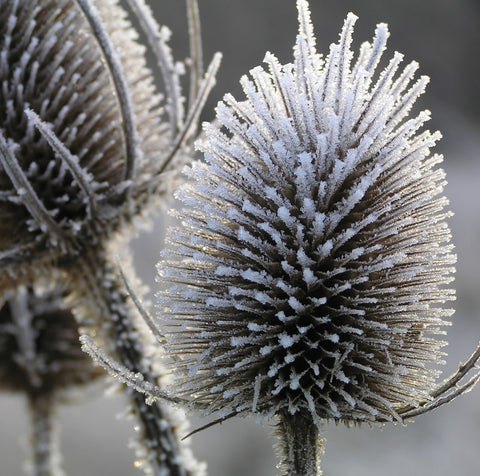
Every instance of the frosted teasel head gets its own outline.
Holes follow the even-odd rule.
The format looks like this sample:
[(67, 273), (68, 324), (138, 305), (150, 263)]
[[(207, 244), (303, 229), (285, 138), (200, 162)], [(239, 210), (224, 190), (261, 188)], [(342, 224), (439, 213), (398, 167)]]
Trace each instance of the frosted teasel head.
[(355, 16), (349, 13), (339, 39), (325, 59), (317, 53), (307, 0), (298, 0), (299, 28), (292, 64), (281, 65), (270, 52), (266, 57), (267, 68), (258, 67), (241, 80), (246, 98), (241, 102), (227, 94), (217, 107), (217, 122), (205, 126), (205, 135), (197, 144), (206, 157), (186, 168), (187, 179), (175, 194), (183, 206), (173, 214), (179, 223), (167, 230), (167, 246), (158, 265), (160, 285), (158, 319), (142, 314), (176, 369), (174, 395), (169, 395), (102, 351), (87, 337), (83, 338), (84, 349), (121, 380), (154, 399), (164, 399), (220, 416), (213, 424), (236, 415), (251, 413), (277, 417), (285, 475), (319, 475), (319, 430), (324, 420), (349, 423), (403, 421), (446, 403), (472, 387), (480, 377), (478, 372), (464, 382), (480, 356), (480, 346), (453, 376), (436, 385), (445, 325), (453, 312), (446, 304), (456, 297), (451, 287), (455, 262), (443, 189), (445, 182), (441, 156), (429, 154), (440, 134), (421, 129), (430, 114), (425, 111), (410, 117), (411, 108), (426, 86), (426, 76), (415, 80), (416, 62), (399, 69), (403, 57), (397, 52), (382, 71), (377, 70), (388, 38), (387, 25), (379, 24), (372, 42), (363, 44), (355, 60), (351, 47)]
[(182, 223), (168, 230), (168, 246), (159, 265), (161, 321), (169, 353), (182, 358), (176, 364), (181, 394), (192, 397), (194, 405), (224, 416), (248, 412), (287, 418), (298, 416), (319, 426), (323, 419), (350, 422), (402, 421), (437, 404), (439, 395), (458, 390), (450, 380), (446, 386), (434, 387), (444, 342), (438, 337), (453, 311), (444, 304), (455, 299), (451, 284), (455, 261), (448, 223), (447, 199), (443, 195), (446, 174), (438, 166), (443, 157), (429, 153), (440, 135), (421, 128), (429, 116), (428, 110), (410, 117), (410, 109), (427, 84), (425, 75), (415, 80), (416, 62), (401, 69), (402, 54), (395, 53), (383, 71), (377, 70), (389, 36), (386, 24), (378, 25), (372, 43), (364, 43), (356, 57), (350, 48), (356, 15), (348, 14), (338, 42), (324, 59), (317, 51), (307, 1), (298, 0), (299, 28), (292, 64), (281, 65), (270, 52), (265, 56), (266, 68), (256, 67), (241, 82), (246, 98), (241, 102), (227, 94), (217, 108), (217, 124), (205, 125), (205, 138), (198, 146), (205, 154), (205, 162), (196, 162), (185, 171), (188, 179), (176, 193), (183, 206), (176, 216)]
[(0, 201), (0, 264), (5, 271), (0, 278), (0, 286), (14, 278), (21, 280), (53, 261), (61, 264), (97, 246), (103, 246), (106, 240), (134, 218), (142, 215), (148, 203), (156, 203), (165, 190), (164, 172), (178, 167), (190, 153), (196, 123), (206, 95), (213, 83), (213, 72), (218, 64), (218, 57), (213, 63), (207, 79), (202, 83), (201, 57), (192, 67), (192, 85), (189, 103), (185, 104), (179, 81), (183, 66), (174, 62), (168, 43), (169, 30), (157, 26), (143, 0), (130, 0), (126, 3), (142, 25), (156, 55), (163, 78), (165, 98), (156, 92), (151, 71), (147, 68), (144, 56), (145, 48), (137, 43), (137, 34), (117, 0), (90, 1), (86, 0), (7, 0), (0, 3)]

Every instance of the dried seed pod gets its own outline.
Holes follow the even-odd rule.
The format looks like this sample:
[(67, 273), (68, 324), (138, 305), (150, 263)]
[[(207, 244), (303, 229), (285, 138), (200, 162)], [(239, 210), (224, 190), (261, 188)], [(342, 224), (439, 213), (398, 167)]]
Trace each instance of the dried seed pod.
[[(82, 2), (59, 1), (3, 2), (0, 11), (1, 67), (0, 121), (2, 160), (0, 171), (2, 232), (0, 243), (3, 269), (10, 267), (10, 273), (2, 273), (2, 280), (18, 274), (18, 264), (25, 271), (38, 271), (37, 262), (70, 260), (83, 251), (99, 245), (150, 198), (152, 187), (159, 188), (151, 179), (160, 167), (172, 140), (171, 133), (161, 120), (160, 99), (155, 93), (150, 72), (145, 67), (144, 48), (135, 42), (136, 34), (131, 28), (117, 2), (109, 0), (98, 3), (100, 17), (105, 23), (105, 29), (119, 52), (118, 59), (100, 43), (81, 7)], [(115, 79), (112, 73), (116, 59), (120, 61), (125, 75), (123, 82)], [(129, 90), (128, 96), (120, 89), (117, 82)], [(134, 130), (125, 132), (126, 124)], [(131, 195), (128, 200), (124, 197), (128, 190)]]
[(292, 64), (281, 65), (271, 53), (266, 56), (267, 69), (256, 67), (241, 81), (246, 98), (240, 102), (227, 94), (217, 108), (217, 122), (205, 127), (205, 137), (197, 144), (206, 156), (186, 170), (187, 180), (176, 192), (182, 208), (173, 214), (179, 222), (167, 231), (167, 247), (158, 266), (161, 284), (158, 321), (144, 312), (144, 318), (171, 359), (176, 373), (175, 396), (169, 395), (99, 349), (91, 339), (83, 337), (84, 348), (123, 382), (155, 399), (166, 399), (209, 414), (216, 413), (220, 417), (200, 430), (236, 415), (254, 414), (277, 417), (282, 469), (287, 476), (320, 475), (320, 427), (327, 419), (348, 424), (404, 421), (443, 405), (472, 388), (480, 378), (476, 364), (480, 355), (480, 345), (456, 373), (439, 384), (435, 383), (442, 357), (444, 327), (453, 311), (445, 305), (456, 297), (451, 287), (455, 261), (448, 223), (447, 199), (442, 195), (446, 175), (438, 166), (443, 159), (429, 151), (441, 135), (421, 130), (430, 113), (425, 111), (409, 118), (411, 108), (428, 83), (425, 76), (414, 82), (415, 62), (398, 71), (402, 56), (396, 53), (383, 71), (376, 72), (388, 38), (387, 25), (378, 25), (373, 42), (363, 44), (354, 63), (351, 45), (355, 15), (348, 14), (338, 44), (332, 45), (325, 60), (317, 53), (307, 0), (298, 0), (299, 28)]
[(426, 84), (425, 76), (409, 87), (416, 65), (410, 65), (395, 77), (402, 56), (396, 54), (376, 82), (373, 77), (388, 35), (386, 25), (379, 25), (373, 43), (363, 45), (358, 60), (352, 67), (350, 45), (355, 17), (349, 14), (339, 40), (323, 63), (316, 51), (306, 3), (299, 1), (301, 29), (295, 46), (294, 63), (282, 66), (270, 53), (266, 56), (267, 71), (259, 67), (241, 81), (247, 98), (242, 103), (227, 95), (217, 109), (218, 125), (207, 126), (205, 142), (200, 143), (207, 163), (196, 163), (186, 172), (190, 179), (176, 194), (185, 206), (178, 214), (183, 226), (168, 230), (169, 246), (159, 267), (163, 282), (171, 284), (159, 296), (174, 318), (167, 332), (172, 354), (185, 355), (183, 389), (213, 410), (257, 411), (269, 414), (307, 412), (316, 420), (327, 418), (349, 421), (400, 420), (397, 409), (426, 399), (437, 374), (429, 365), (439, 361), (444, 343), (436, 337), (453, 311), (442, 304), (454, 298), (454, 291), (446, 286), (452, 279), (454, 259), (442, 191), (445, 173), (436, 167), (442, 157), (428, 155), (439, 134), (426, 131), (416, 134), (428, 116), (427, 112), (408, 119), (407, 112)]

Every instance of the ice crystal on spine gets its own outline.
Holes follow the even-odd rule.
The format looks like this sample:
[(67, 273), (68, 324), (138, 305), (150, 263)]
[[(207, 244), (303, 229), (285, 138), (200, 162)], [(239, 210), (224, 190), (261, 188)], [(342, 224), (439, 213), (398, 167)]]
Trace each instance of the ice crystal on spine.
[(223, 413), (254, 412), (269, 415), (298, 415), (319, 424), (322, 419), (350, 422), (403, 420), (399, 410), (429, 401), (436, 374), (431, 364), (439, 364), (443, 342), (437, 338), (451, 313), (443, 304), (455, 298), (450, 287), (455, 259), (448, 229), (443, 170), (437, 167), (443, 158), (428, 151), (441, 135), (420, 129), (429, 116), (428, 110), (410, 117), (410, 109), (426, 85), (427, 77), (414, 78), (416, 62), (400, 69), (402, 55), (395, 53), (383, 71), (377, 71), (389, 35), (386, 24), (378, 25), (372, 42), (363, 44), (355, 58), (351, 46), (355, 15), (348, 14), (338, 42), (324, 59), (316, 50), (307, 1), (298, 0), (300, 30), (294, 48), (294, 62), (283, 65), (270, 53), (265, 56), (266, 68), (256, 67), (241, 82), (246, 98), (242, 102), (227, 94), (217, 108), (217, 123), (205, 126), (206, 139), (199, 144), (206, 161), (194, 163), (186, 172), (189, 179), (176, 193), (184, 207), (176, 214), (183, 224), (168, 231), (169, 246), (158, 266), (164, 288), (159, 295), (171, 355), (181, 355), (180, 384), (184, 395), (192, 395), (197, 405)]

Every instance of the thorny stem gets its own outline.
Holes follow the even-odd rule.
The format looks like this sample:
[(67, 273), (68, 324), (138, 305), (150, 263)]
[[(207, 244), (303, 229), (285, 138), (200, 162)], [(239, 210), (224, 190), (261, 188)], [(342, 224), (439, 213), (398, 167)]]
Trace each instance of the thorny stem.
[(31, 395), (29, 401), (32, 420), (32, 448), (33, 452), (31, 476), (60, 476), (64, 474), (60, 467), (60, 454), (58, 450), (58, 441), (57, 428), (54, 423), (55, 409), (54, 395), (49, 392), (39, 392)]
[[(144, 376), (144, 380), (158, 386), (157, 378), (151, 367), (145, 363), (144, 350), (139, 336), (132, 321), (131, 310), (128, 301), (128, 294), (115, 266), (93, 253), (86, 256), (83, 273), (89, 279), (86, 299), (93, 300), (103, 321), (99, 323), (107, 341), (113, 343), (110, 351), (127, 368), (133, 372), (139, 372)], [(150, 405), (146, 403), (143, 395), (128, 387), (127, 392), (134, 412), (141, 426), (139, 437), (141, 445), (147, 450), (146, 460), (141, 464), (151, 464), (154, 474), (169, 474), (169, 476), (192, 476), (191, 472), (184, 468), (179, 457), (180, 451), (178, 440), (173, 428), (169, 421), (169, 417), (158, 401)], [(168, 473), (164, 472), (168, 467)]]
[(280, 439), (281, 462), (280, 465), (283, 476), (318, 476), (322, 474), (320, 467), (320, 454), (323, 448), (322, 444), (322, 440), (319, 435), (319, 429), (312, 419), (311, 415), (304, 412), (300, 412), (292, 415), (286, 411), (279, 416), (279, 422), (277, 426), (277, 433)]

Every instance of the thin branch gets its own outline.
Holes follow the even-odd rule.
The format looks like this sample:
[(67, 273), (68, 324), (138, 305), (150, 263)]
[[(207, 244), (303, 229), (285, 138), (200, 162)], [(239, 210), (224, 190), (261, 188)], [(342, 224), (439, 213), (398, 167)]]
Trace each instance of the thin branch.
[(136, 17), (142, 30), (145, 35), (151, 50), (156, 59), (157, 67), (162, 77), (165, 89), (168, 106), (167, 110), (169, 115), (170, 127), (173, 137), (175, 137), (179, 128), (183, 126), (184, 112), (183, 107), (180, 81), (179, 76), (176, 70), (171, 50), (167, 43), (169, 34), (168, 28), (164, 27), (160, 28), (153, 16), (149, 7), (145, 4), (144, 0), (126, 0), (129, 7)]
[(456, 386), (466, 375), (471, 370), (476, 367), (477, 362), (480, 357), (480, 344), (465, 363), (460, 365), (457, 371), (448, 378), (434, 390), (430, 394), (430, 399), (419, 403), (419, 405), (415, 406), (409, 405), (398, 410), (398, 414), (404, 419), (416, 416), (443, 405), (449, 402), (461, 394), (471, 390), (480, 378), (480, 370), (464, 385)]
[(197, 122), (200, 114), (210, 92), (215, 84), (215, 75), (219, 68), (222, 55), (220, 53), (216, 53), (211, 62), (203, 80), (195, 103), (189, 111), (187, 118), (183, 127), (179, 132), (172, 148), (160, 168), (156, 173), (159, 175), (165, 171), (167, 167), (178, 151), (189, 137), (189, 134), (193, 124)]
[(92, 338), (86, 335), (83, 335), (79, 337), (82, 345), (82, 350), (90, 355), (93, 360), (104, 368), (108, 373), (135, 390), (147, 396), (147, 403), (152, 403), (158, 399), (176, 404), (189, 405), (188, 401), (180, 398), (172, 396), (166, 393), (159, 387), (145, 380), (143, 374), (132, 372), (118, 361), (109, 356), (101, 349), (96, 345)]
[(201, 38), (201, 27), (200, 18), (197, 0), (187, 0), (187, 12), (190, 47), (190, 59), (191, 63), (190, 68), (190, 87), (188, 109), (190, 110), (193, 105), (194, 104), (200, 89), (201, 79), (204, 73), (203, 68), (203, 54)]
[(226, 415), (200, 427), (193, 430), (183, 437), (182, 436), (182, 441), (187, 439), (193, 435), (198, 433), (204, 430), (226, 421), (233, 417), (237, 416), (244, 412), (245, 411), (235, 411)]
[(480, 357), (480, 343), (476, 349), (469, 358), (464, 364), (460, 364), (457, 372), (450, 377), (445, 380), (443, 384), (436, 389), (432, 394), (432, 397), (436, 398), (442, 394), (447, 390), (458, 383), (472, 368), (474, 368), (477, 362)]
[(165, 337), (161, 334), (158, 328), (155, 323), (153, 316), (146, 310), (137, 294), (133, 289), (124, 272), (120, 264), (119, 260), (117, 260), (117, 264), (119, 271), (120, 276), (123, 283), (136, 308), (145, 322), (147, 324), (158, 343), (163, 347), (166, 343)]
[[(156, 324), (153, 315), (146, 309), (141, 300), (137, 294), (134, 290), (124, 272), (120, 263), (119, 259), (117, 259), (117, 265), (121, 279), (127, 291), (135, 306), (142, 318), (149, 328), (158, 344), (163, 348), (167, 345), (166, 339)], [(181, 360), (178, 356), (175, 355), (171, 357), (173, 361), (177, 362)]]
[(447, 395), (442, 398), (438, 397), (427, 405), (418, 407), (407, 412), (401, 413), (401, 417), (405, 419), (420, 415), (430, 411), (439, 407), (451, 401), (461, 394), (466, 393), (472, 389), (480, 379), (480, 373), (478, 373), (468, 381), (464, 385), (456, 387), (454, 391)]

